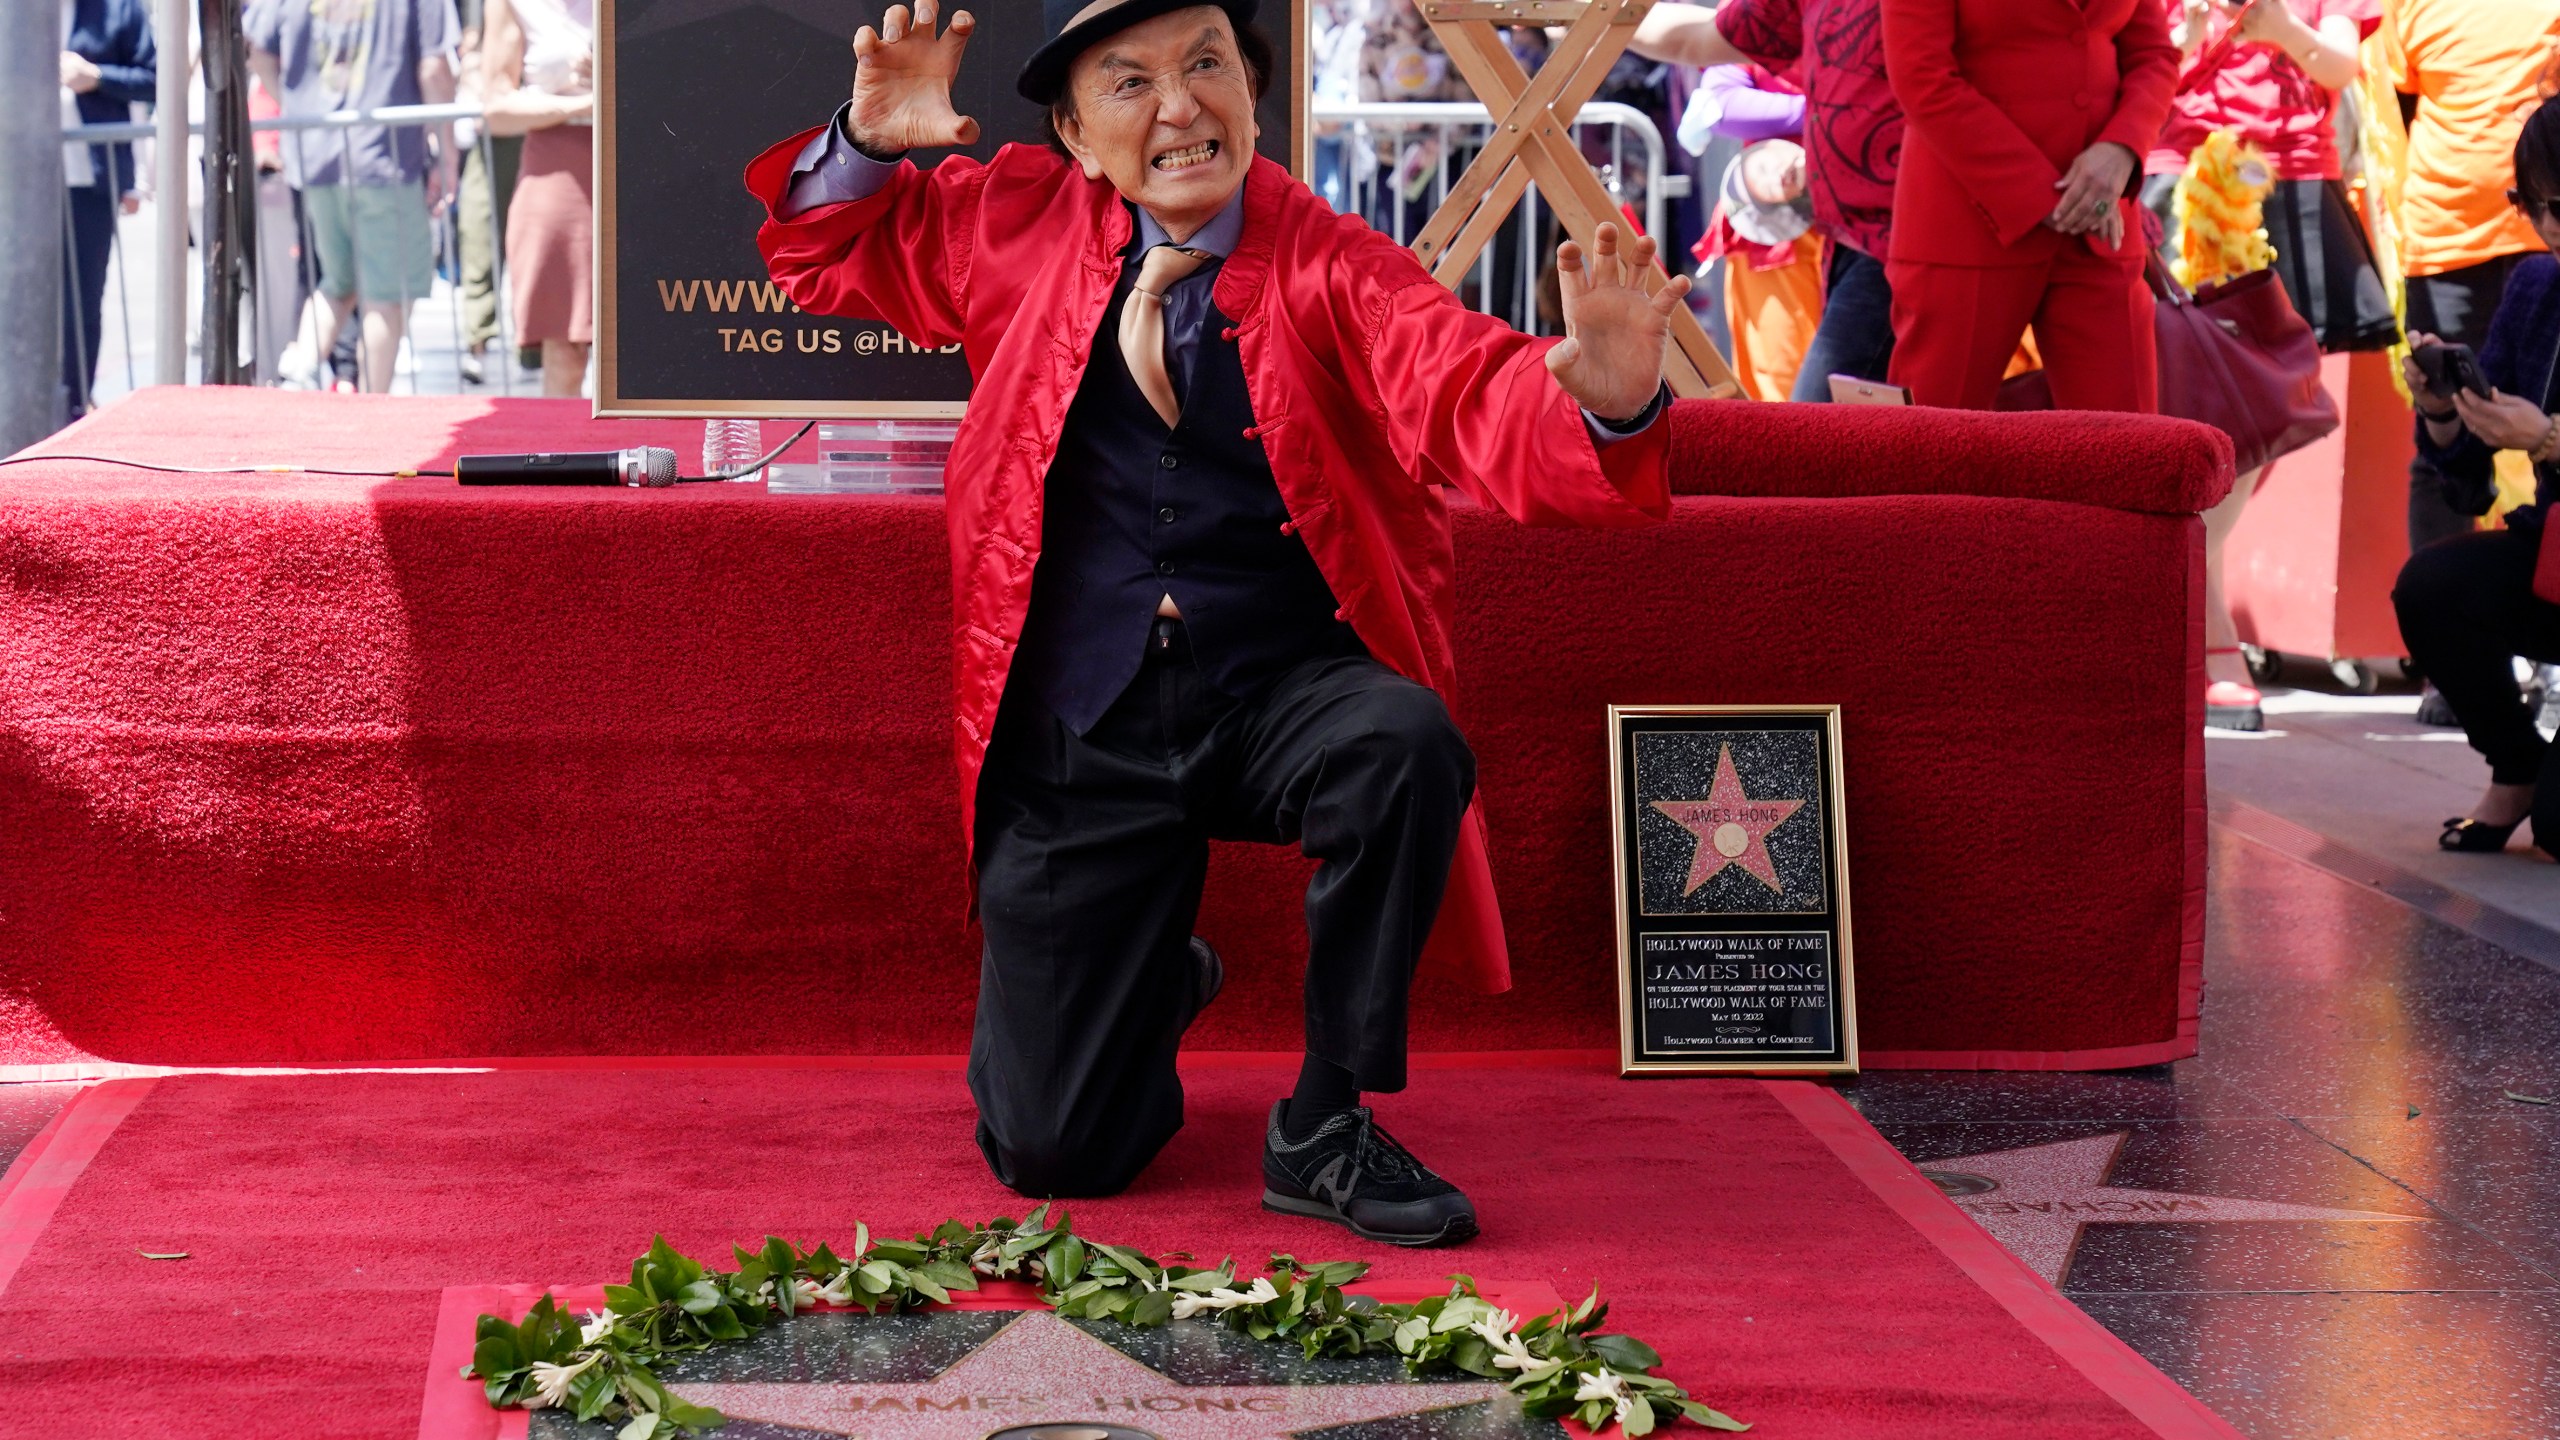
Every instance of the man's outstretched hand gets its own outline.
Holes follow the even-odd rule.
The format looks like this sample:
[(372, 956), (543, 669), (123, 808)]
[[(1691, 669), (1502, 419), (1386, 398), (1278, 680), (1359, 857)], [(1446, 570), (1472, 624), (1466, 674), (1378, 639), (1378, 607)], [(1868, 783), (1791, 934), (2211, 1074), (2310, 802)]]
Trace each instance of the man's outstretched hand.
[(1607, 222), (1598, 227), (1588, 265), (1580, 246), (1568, 240), (1557, 252), (1561, 301), (1568, 337), (1547, 352), (1545, 362), (1560, 386), (1585, 409), (1605, 420), (1627, 420), (1642, 412), (1660, 390), (1671, 315), (1691, 289), (1687, 276), (1677, 276), (1648, 296), (1642, 278), (1654, 263), (1655, 241), (1639, 237), (1628, 257), (1619, 256), (1619, 228)]
[(937, 0), (917, 0), (912, 11), (904, 4), (890, 6), (877, 31), (866, 24), (854, 36), (855, 67), (847, 125), (850, 139), (865, 152), (886, 156), (912, 148), (968, 145), (976, 140), (980, 130), (976, 120), (956, 114), (951, 99), (951, 87), (975, 21), (968, 11), (954, 11), (947, 26), (936, 34)]

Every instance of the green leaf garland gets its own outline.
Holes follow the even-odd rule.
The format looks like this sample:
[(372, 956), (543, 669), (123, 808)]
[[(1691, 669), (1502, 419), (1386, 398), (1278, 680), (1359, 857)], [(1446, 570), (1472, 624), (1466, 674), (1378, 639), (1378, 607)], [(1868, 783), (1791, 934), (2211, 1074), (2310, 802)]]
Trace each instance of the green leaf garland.
[(746, 1338), (767, 1325), (820, 1305), (893, 1312), (948, 1302), (952, 1291), (975, 1291), (981, 1277), (1028, 1281), (1059, 1315), (1150, 1327), (1198, 1317), (1261, 1341), (1294, 1344), (1310, 1359), (1393, 1351), (1413, 1376), (1459, 1372), (1502, 1382), (1532, 1418), (1572, 1418), (1596, 1434), (1616, 1425), (1632, 1440), (1678, 1418), (1721, 1432), (1748, 1428), (1657, 1375), (1658, 1352), (1630, 1336), (1599, 1333), (1608, 1313), (1596, 1290), (1577, 1307), (1521, 1320), (1482, 1298), (1472, 1277), (1456, 1275), (1447, 1293), (1400, 1305), (1344, 1292), (1370, 1268), (1362, 1261), (1311, 1263), (1275, 1253), (1265, 1273), (1240, 1286), (1233, 1260), (1204, 1268), (1075, 1235), (1063, 1211), (1051, 1222), (1046, 1204), (1021, 1221), (1003, 1217), (977, 1226), (953, 1220), (908, 1240), (876, 1239), (860, 1224), (849, 1256), (821, 1245), (807, 1253), (774, 1236), (753, 1251), (735, 1246), (736, 1271), (711, 1269), (656, 1240), (632, 1265), (630, 1284), (605, 1287), (607, 1309), (580, 1322), (544, 1294), (520, 1323), (482, 1314), (464, 1377), (480, 1379), (494, 1408), (556, 1408), (618, 1424), (618, 1440), (671, 1440), (720, 1427), (719, 1412), (677, 1398), (655, 1374), (664, 1358)]

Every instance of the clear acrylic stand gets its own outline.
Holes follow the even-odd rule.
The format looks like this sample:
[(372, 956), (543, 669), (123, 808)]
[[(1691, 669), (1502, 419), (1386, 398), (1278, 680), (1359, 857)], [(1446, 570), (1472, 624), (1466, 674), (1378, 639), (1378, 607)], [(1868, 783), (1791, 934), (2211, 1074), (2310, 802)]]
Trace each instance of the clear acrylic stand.
[(941, 494), (944, 488), (944, 470), (959, 422), (955, 420), (862, 420), (823, 424), (818, 428), (820, 459), (817, 463), (773, 464), (767, 474), (768, 494)]

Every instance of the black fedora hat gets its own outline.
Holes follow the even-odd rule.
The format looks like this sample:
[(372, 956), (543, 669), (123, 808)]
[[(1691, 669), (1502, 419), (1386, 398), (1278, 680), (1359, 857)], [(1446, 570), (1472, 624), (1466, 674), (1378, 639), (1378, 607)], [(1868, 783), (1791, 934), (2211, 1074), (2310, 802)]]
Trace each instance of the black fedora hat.
[(1163, 14), (1212, 3), (1225, 10), (1239, 27), (1249, 22), (1256, 12), (1257, 0), (1044, 0), (1044, 19), (1049, 38), (1026, 62), (1017, 80), (1017, 91), (1026, 99), (1045, 106), (1054, 103), (1063, 90), (1065, 78), (1072, 61), (1087, 48), (1110, 35)]

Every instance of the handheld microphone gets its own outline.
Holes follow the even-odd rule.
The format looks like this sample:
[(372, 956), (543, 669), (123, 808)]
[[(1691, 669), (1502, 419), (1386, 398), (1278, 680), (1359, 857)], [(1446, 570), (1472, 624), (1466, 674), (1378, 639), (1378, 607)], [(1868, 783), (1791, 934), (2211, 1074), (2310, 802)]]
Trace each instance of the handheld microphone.
[(667, 447), (645, 446), (612, 451), (476, 455), (459, 456), (453, 468), (457, 481), (464, 485), (626, 486), (656, 488), (671, 486), (678, 481), (675, 451)]

